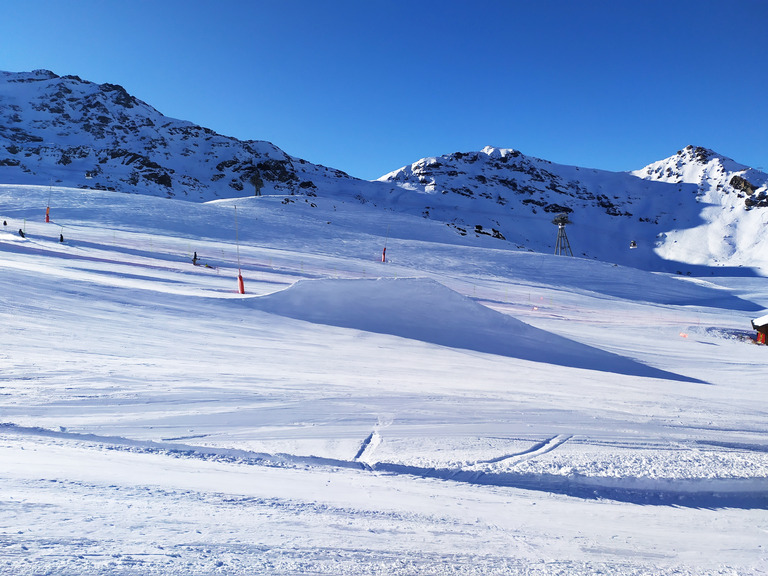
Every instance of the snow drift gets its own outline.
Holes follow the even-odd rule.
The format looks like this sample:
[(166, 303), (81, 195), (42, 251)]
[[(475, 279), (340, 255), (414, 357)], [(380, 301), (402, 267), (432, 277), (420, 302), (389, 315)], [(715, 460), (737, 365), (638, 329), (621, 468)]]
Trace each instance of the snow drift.
[(481, 305), (433, 280), (418, 278), (380, 278), (372, 280), (363, 279), (345, 280), (301, 280), (285, 290), (252, 300), (254, 306), (266, 312), (310, 322), (397, 336), (439, 345), (577, 368), (613, 372), (628, 375), (691, 381), (687, 378), (651, 367), (627, 358), (600, 350), (534, 327)]

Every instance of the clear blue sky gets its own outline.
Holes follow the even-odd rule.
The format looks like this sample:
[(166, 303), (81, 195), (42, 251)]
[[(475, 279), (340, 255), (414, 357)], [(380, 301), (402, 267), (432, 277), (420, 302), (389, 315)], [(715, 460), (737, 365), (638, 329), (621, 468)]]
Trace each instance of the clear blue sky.
[(632, 170), (670, 155), (689, 143), (709, 147), (740, 162), (768, 170), (768, 0), (662, 0), (607, 1), (331, 0), (207, 1), (185, 0), (18, 0), (4, 3), (0, 29), (0, 70), (21, 71), (43, 68), (97, 82), (117, 83), (168, 116), (189, 120), (238, 139), (269, 140), (290, 154), (342, 170), (369, 180), (424, 157), (480, 149), (486, 145), (511, 148), (560, 163), (615, 170)]

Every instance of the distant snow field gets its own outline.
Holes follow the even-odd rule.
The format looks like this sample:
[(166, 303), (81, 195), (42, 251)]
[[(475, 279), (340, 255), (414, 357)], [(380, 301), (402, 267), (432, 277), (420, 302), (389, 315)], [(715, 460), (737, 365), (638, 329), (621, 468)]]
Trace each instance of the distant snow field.
[[(0, 331), (0, 573), (18, 575), (384, 574), (389, 575), (768, 574), (768, 348), (752, 343), (750, 322), (768, 309), (766, 277), (727, 272), (687, 276), (515, 249), (492, 239), (468, 240), (436, 220), (352, 201), (264, 196), (201, 203), (73, 188), (1, 185), (0, 195)], [(244, 276), (245, 294), (237, 293), (238, 270)], [(43, 222), (49, 202), (52, 222)]]

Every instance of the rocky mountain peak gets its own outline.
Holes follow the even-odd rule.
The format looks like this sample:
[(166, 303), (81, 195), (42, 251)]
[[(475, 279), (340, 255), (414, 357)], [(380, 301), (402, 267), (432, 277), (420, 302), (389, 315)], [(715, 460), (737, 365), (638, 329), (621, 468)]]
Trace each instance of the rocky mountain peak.
[(744, 165), (704, 147), (689, 145), (672, 156), (651, 164), (640, 170), (631, 173), (644, 179), (683, 184), (694, 184), (696, 193), (699, 200), (714, 204), (733, 204), (723, 196), (732, 195), (741, 200), (747, 209), (768, 207), (768, 175)]
[(701, 164), (705, 164), (709, 163), (711, 159), (720, 157), (713, 151), (704, 147), (689, 145), (684, 148), (684, 149), (677, 152), (677, 156), (680, 157), (681, 161), (688, 163), (693, 162)]
[(201, 200), (259, 194), (278, 194), (311, 193), (320, 181), (354, 180), (342, 173), (292, 157), (270, 143), (262, 141), (240, 141), (186, 121), (166, 117), (151, 106), (129, 94), (121, 85), (109, 83), (95, 84), (74, 76), (60, 76), (46, 69), (20, 73), (0, 72), (0, 161), (5, 183), (48, 184), (51, 180), (64, 186), (100, 189)]

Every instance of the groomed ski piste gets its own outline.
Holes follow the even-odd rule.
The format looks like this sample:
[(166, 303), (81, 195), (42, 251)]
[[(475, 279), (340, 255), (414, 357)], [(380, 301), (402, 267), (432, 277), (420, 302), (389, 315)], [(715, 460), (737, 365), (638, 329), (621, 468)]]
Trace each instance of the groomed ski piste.
[[(765, 574), (768, 569), (768, 348), (751, 343), (750, 320), (768, 310), (766, 279), (758, 275), (690, 277), (649, 272), (592, 260), (505, 249), (494, 238), (466, 240), (441, 224), (414, 216), (321, 198), (254, 197), (197, 204), (153, 197), (42, 186), (3, 185), (0, 196), (0, 341), (0, 573), (18, 575), (386, 574), (391, 575)], [(237, 293), (237, 270), (243, 271), (245, 294)]]

